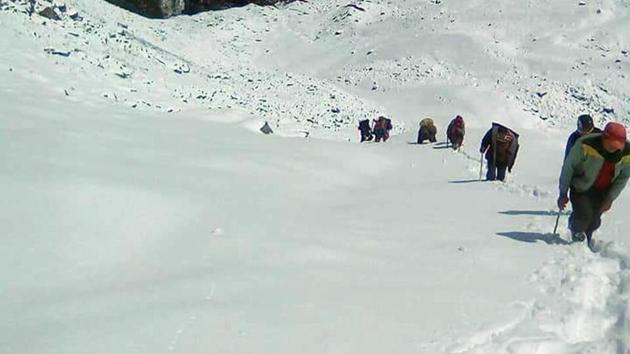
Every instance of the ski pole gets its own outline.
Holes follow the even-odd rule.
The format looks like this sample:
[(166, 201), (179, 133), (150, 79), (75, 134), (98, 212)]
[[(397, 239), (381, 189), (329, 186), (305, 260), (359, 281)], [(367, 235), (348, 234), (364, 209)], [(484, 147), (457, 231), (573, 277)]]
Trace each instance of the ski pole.
[(553, 234), (554, 235), (558, 234), (557, 233), (557, 229), (559, 224), (559, 220), (561, 215), (561, 211), (559, 210), (558, 209), (557, 217), (555, 223)]

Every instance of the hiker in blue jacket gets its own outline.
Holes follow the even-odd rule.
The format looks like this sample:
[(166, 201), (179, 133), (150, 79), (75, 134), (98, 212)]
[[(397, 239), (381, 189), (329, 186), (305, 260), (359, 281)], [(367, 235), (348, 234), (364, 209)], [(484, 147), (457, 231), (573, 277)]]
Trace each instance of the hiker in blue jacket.
[(593, 120), (591, 116), (587, 114), (583, 114), (578, 117), (577, 126), (577, 130), (572, 133), (569, 137), (566, 144), (564, 158), (566, 159), (571, 149), (579, 138), (589, 134), (602, 133), (601, 129), (594, 126)]

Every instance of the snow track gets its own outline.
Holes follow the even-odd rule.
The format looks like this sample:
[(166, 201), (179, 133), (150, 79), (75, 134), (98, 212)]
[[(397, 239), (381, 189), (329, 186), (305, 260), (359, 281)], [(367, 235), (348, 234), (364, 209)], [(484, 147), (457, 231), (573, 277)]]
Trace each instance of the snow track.
[(593, 253), (582, 242), (565, 246), (558, 246), (558, 256), (548, 262), (530, 277), (531, 285), (537, 287), (540, 292), (539, 298), (531, 303), (519, 305), (523, 307), (522, 316), (504, 325), (487, 329), (467, 339), (462, 340), (445, 351), (455, 353), (522, 353), (557, 354), (582, 353), (625, 354), (630, 353), (628, 307), (630, 296), (630, 270), (628, 266), (628, 258), (623, 247), (613, 242), (598, 242), (596, 247), (597, 253)]

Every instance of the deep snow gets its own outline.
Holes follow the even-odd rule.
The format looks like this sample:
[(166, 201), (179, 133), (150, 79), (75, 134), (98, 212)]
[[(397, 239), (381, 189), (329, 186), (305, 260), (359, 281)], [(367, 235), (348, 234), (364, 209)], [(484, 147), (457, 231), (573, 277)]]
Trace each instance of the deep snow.
[[(597, 237), (601, 251), (595, 254), (552, 235), (556, 186), (564, 142), (579, 112), (592, 112), (602, 125), (608, 119), (627, 121), (630, 112), (629, 3), (621, 0), (520, 2), (452, 1), (310, 1), (277, 8), (250, 7), (164, 20), (146, 20), (99, 1), (68, 0), (62, 22), (24, 14), (25, 3), (0, 1), (0, 123), (0, 174), (2, 242), (0, 256), (0, 352), (5, 353), (440, 353), (630, 353), (628, 293), (630, 282), (626, 191), (607, 216)], [(478, 140), (495, 119), (521, 132), (522, 149), (514, 173), (506, 183), (478, 183)], [(442, 129), (458, 112), (465, 117), (469, 133), (459, 154), (436, 145), (413, 145), (418, 120), (431, 115)], [(389, 143), (357, 145), (356, 120), (390, 115), (397, 126)], [(256, 133), (266, 119), (277, 132), (273, 137)], [(566, 240), (566, 215), (559, 229)], [(76, 10), (82, 21), (69, 17)]]

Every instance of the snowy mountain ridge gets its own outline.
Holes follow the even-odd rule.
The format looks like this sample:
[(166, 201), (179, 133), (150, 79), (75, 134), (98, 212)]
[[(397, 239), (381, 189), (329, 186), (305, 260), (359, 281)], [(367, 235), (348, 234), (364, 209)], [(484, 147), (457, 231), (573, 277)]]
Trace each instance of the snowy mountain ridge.
[[(94, 76), (102, 90), (95, 93), (136, 108), (153, 108), (164, 112), (190, 109), (219, 110), (237, 107), (257, 118), (294, 131), (347, 131), (360, 119), (373, 118), (379, 114), (392, 115), (383, 106), (360, 97), (352, 90), (382, 91), (432, 86), (437, 83), (481, 91), (504, 92), (507, 103), (552, 124), (566, 124), (579, 112), (592, 112), (600, 121), (624, 119), (630, 111), (626, 73), (629, 61), (627, 44), (615, 34), (628, 32), (627, 3), (611, 1), (586, 6), (524, 2), (520, 5), (485, 7), (476, 2), (460, 4), (402, 1), (394, 3), (360, 1), (353, 3), (320, 1), (310, 3), (298, 2), (279, 9), (254, 6), (163, 21), (144, 19), (107, 4), (90, 5), (68, 2), (57, 7), (64, 10), (61, 22), (38, 17), (17, 16), (12, 32), (44, 50), (57, 65), (67, 66), (71, 77)], [(416, 48), (406, 48), (406, 56), (389, 46), (387, 37), (379, 34), (389, 26), (400, 27), (404, 36), (393, 41), (418, 41)], [(568, 11), (570, 16), (588, 16), (592, 30), (581, 24), (559, 23), (552, 29), (554, 11)], [(295, 70), (292, 63), (300, 63), (300, 53), (314, 55), (321, 52), (314, 72)], [(520, 29), (530, 21), (509, 24), (503, 19), (527, 10), (529, 18), (542, 18), (526, 33)], [(345, 51), (349, 60), (339, 71), (326, 55), (331, 49)], [(4, 12), (23, 14), (28, 3), (15, 1), (4, 5)], [(296, 45), (293, 53), (290, 44), (272, 40), (284, 32)], [(439, 41), (450, 38), (460, 42), (457, 47), (440, 47)], [(542, 52), (546, 61), (553, 59), (542, 71), (538, 69)], [(26, 29), (29, 22), (35, 26), (34, 39)], [(82, 21), (71, 20), (75, 11), (81, 15)], [(550, 44), (559, 49), (547, 56)], [(37, 2), (37, 9), (45, 8), (46, 2)], [(436, 95), (437, 103), (450, 104)], [(58, 87), (71, 93), (75, 87)], [(401, 123), (409, 117), (392, 117)], [(562, 51), (576, 53), (563, 58)], [(461, 14), (476, 13), (478, 18)], [(514, 61), (524, 55), (523, 63)]]

